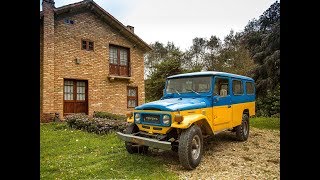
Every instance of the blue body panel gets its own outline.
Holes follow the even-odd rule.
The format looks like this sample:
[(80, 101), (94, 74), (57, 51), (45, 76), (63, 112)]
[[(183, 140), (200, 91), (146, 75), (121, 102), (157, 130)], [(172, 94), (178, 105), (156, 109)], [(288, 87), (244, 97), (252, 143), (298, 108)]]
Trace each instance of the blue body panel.
[[(232, 95), (231, 96), (231, 103), (234, 104), (249, 102), (251, 102), (255, 101), (255, 91), (253, 95), (249, 94), (251, 95), (246, 94), (246, 87), (245, 83), (248, 82), (254, 82), (253, 80), (251, 81), (240, 79), (235, 78), (231, 78), (230, 81), (231, 86), (230, 87), (230, 91)], [(232, 92), (232, 80), (234, 79), (241, 80), (242, 84), (242, 85), (244, 88), (244, 93), (241, 95), (234, 95)]]
[(137, 110), (152, 109), (158, 109), (162, 111), (171, 111), (184, 110), (195, 109), (204, 108), (212, 106), (212, 102), (210, 99), (212, 98), (201, 97), (199, 98), (173, 98), (165, 99), (147, 103), (136, 107), (135, 109)]
[(218, 75), (226, 77), (230, 77), (242, 79), (247, 80), (253, 81), (253, 79), (249, 77), (235, 74), (223, 72), (213, 71), (207, 71), (203, 72), (195, 72), (191, 73), (179, 74), (167, 77), (169, 78), (167, 79), (176, 78), (186, 77), (195, 76), (209, 76)]
[[(164, 90), (164, 94), (161, 100), (151, 102), (135, 107), (136, 110), (152, 110), (171, 111), (184, 110), (197, 109), (216, 106), (222, 106), (255, 101), (255, 92), (251, 95), (246, 95), (246, 88), (245, 83), (250, 82), (254, 83), (253, 79), (249, 77), (228, 73), (223, 72), (211, 71), (205, 72), (199, 72), (180, 74), (171, 76), (166, 79), (189, 77), (196, 76), (209, 76), (213, 77), (212, 80), (212, 86), (209, 92), (206, 92), (197, 94), (193, 92), (183, 93), (177, 94), (179, 93), (166, 93)], [(229, 79), (229, 94), (224, 97), (217, 96), (213, 96), (213, 86), (215, 82), (216, 77), (221, 77)], [(242, 95), (234, 95), (232, 91), (232, 81), (233, 79), (241, 80), (244, 90)]]

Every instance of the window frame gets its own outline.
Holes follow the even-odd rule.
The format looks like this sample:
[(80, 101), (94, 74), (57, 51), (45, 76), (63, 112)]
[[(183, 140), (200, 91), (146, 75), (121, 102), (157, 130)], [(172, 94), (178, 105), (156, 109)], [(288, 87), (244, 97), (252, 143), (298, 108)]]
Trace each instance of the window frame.
[[(88, 82), (87, 80), (77, 79), (64, 79), (63, 88), (63, 101), (70, 102), (84, 102), (88, 101), (89, 96), (88, 93)], [(72, 100), (66, 100), (65, 97), (66, 91), (65, 93), (65, 88), (66, 84), (64, 83), (67, 81), (71, 81), (73, 85), (72, 90), (72, 98), (73, 96)], [(84, 100), (78, 100), (78, 94), (77, 87), (78, 89), (78, 85), (77, 83), (79, 82), (84, 82), (85, 84), (85, 86), (80, 86), (83, 87), (84, 87), (84, 93), (80, 93), (83, 94), (84, 94)]]
[[(134, 108), (138, 106), (138, 87), (134, 86), (127, 86), (127, 108)], [(129, 96), (129, 90), (131, 89), (135, 89), (136, 91), (136, 96)], [(136, 106), (134, 107), (129, 106), (129, 100), (135, 100), (136, 102)]]
[(75, 21), (73, 19), (65, 18), (64, 21), (65, 24), (73, 25)]
[[(246, 81), (245, 84), (246, 90), (246, 94), (249, 95), (254, 95), (255, 93), (255, 88), (254, 83), (250, 81)], [(253, 91), (252, 93), (248, 93), (248, 89), (247, 86), (248, 88), (247, 83), (252, 85)]]
[[(118, 50), (115, 46), (109, 46), (109, 64), (116, 65), (118, 65)], [(110, 57), (111, 52), (111, 48), (115, 49), (115, 55), (117, 56), (112, 58), (117, 60), (116, 61), (117, 63), (113, 63), (113, 61), (111, 61), (111, 55)]]
[[(111, 64), (119, 66), (125, 66), (129, 67), (130, 57), (130, 48), (117, 45), (111, 44), (109, 44), (109, 64)], [(111, 63), (110, 58), (110, 48), (114, 48), (116, 49), (116, 53), (117, 59), (116, 57), (117, 61), (117, 64), (113, 63)], [(121, 50), (125, 50), (125, 51), (127, 54), (127, 58), (126, 65), (121, 64)]]
[[(244, 95), (244, 88), (243, 81), (240, 79), (232, 79), (232, 94), (235, 96), (239, 96)], [(236, 81), (240, 82), (242, 93), (240, 94), (235, 94), (234, 89), (234, 82)]]
[[(94, 41), (93, 41), (86, 39), (81, 39), (81, 49), (84, 50), (90, 51), (94, 51)], [(83, 42), (85, 42), (86, 46), (84, 49), (83, 45)], [(88, 48), (91, 46), (88, 44), (92, 43), (92, 49)]]
[[(224, 97), (230, 96), (231, 92), (230, 94), (230, 81), (228, 77), (218, 76), (216, 76), (214, 80), (213, 89), (213, 94), (214, 96), (218, 96), (223, 98)], [(221, 96), (219, 91), (217, 94), (219, 95), (215, 95), (215, 86), (217, 82), (217, 79), (222, 79), (227, 80), (228, 84), (227, 91), (227, 96)]]
[[(125, 77), (131, 77), (131, 67), (130, 48), (128, 47), (121, 46), (113, 44), (109, 44), (109, 50), (108, 48), (109, 54), (109, 67), (110, 69), (110, 65), (117, 67), (118, 71), (116, 75), (119, 76), (123, 76), (121, 75), (120, 74), (120, 67), (126, 67), (128, 72), (126, 73), (129, 74)], [(112, 63), (111, 61), (110, 50), (112, 48), (116, 49), (116, 63)], [(126, 53), (126, 65), (123, 65), (121, 62), (121, 50), (124, 50)], [(109, 72), (110, 74), (110, 70), (109, 68)]]

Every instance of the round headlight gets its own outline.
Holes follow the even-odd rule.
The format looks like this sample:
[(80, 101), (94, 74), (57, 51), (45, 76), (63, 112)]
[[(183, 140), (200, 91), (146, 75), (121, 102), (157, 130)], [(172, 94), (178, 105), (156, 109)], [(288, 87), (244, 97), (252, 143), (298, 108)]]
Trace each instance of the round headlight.
[(163, 123), (167, 125), (170, 123), (170, 116), (168, 115), (164, 115), (163, 118)]
[(140, 115), (141, 114), (137, 113), (135, 115), (135, 122), (139, 123), (140, 121)]

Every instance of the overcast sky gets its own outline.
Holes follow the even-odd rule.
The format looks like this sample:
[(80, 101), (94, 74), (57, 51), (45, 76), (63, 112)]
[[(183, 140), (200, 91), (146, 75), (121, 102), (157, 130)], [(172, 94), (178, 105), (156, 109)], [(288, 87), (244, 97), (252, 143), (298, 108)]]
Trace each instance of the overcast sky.
[[(196, 37), (201, 37), (208, 38), (212, 35), (217, 35), (222, 41), (232, 28), (236, 32), (243, 30), (248, 21), (254, 18), (258, 18), (275, 0), (93, 0), (100, 6), (116, 18), (125, 25), (131, 25), (135, 27), (135, 33), (149, 44), (158, 41), (165, 44), (169, 41), (173, 42), (183, 50), (189, 48), (192, 44), (192, 39)], [(55, 7), (58, 7), (80, 1), (78, 0), (55, 0)], [(40, 0), (40, 10), (42, 10), (41, 5), (42, 0)]]

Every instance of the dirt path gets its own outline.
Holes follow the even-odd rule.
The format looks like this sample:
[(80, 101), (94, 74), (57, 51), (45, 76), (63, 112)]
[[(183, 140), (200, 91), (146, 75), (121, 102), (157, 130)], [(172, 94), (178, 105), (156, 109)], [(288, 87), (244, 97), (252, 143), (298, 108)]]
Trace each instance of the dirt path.
[(239, 142), (235, 140), (235, 135), (230, 132), (224, 132), (217, 135), (216, 136), (205, 141), (205, 151), (200, 164), (194, 171), (187, 171), (182, 168), (179, 163), (179, 159), (177, 154), (170, 151), (160, 152), (152, 150), (151, 155), (163, 158), (168, 162), (167, 167), (178, 174), (181, 179), (213, 179), (217, 180), (224, 179), (280, 179), (280, 131), (270, 130), (261, 130), (254, 128), (250, 128), (250, 135), (248, 141), (244, 142)]

